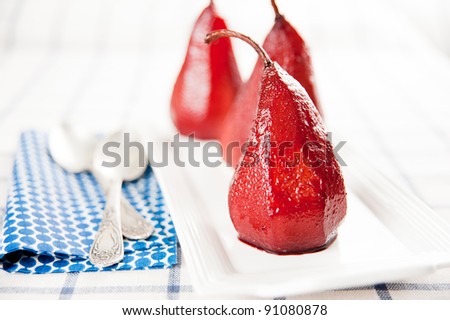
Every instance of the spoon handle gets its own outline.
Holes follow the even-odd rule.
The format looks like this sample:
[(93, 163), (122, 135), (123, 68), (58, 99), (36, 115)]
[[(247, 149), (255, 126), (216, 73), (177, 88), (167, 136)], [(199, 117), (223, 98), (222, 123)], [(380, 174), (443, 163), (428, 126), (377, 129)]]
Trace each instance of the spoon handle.
[(145, 239), (149, 237), (153, 233), (154, 229), (152, 225), (144, 219), (128, 201), (122, 194), (121, 199), (121, 212), (122, 230), (123, 236), (129, 239), (134, 240)]
[(123, 238), (121, 228), (121, 218), (120, 214), (121, 208), (120, 202), (121, 196), (121, 187), (122, 181), (119, 180), (112, 182), (108, 192), (106, 204), (100, 226), (90, 250), (89, 257), (92, 264), (99, 267), (107, 267), (115, 264), (121, 261), (124, 256)]
[[(120, 198), (121, 204), (121, 226), (123, 237), (133, 240), (146, 239), (153, 233), (154, 229), (151, 223), (143, 218), (122, 194)], [(94, 173), (96, 179), (99, 183), (106, 194), (110, 185), (100, 174)]]

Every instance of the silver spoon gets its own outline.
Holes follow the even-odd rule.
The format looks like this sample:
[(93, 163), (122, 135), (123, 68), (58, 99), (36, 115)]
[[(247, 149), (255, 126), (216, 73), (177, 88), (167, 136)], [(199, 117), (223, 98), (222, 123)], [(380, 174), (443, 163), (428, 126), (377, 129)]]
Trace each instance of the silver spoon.
[[(56, 163), (69, 172), (77, 173), (85, 171), (92, 171), (106, 193), (109, 185), (97, 174), (92, 170), (94, 150), (98, 142), (94, 134), (82, 127), (70, 125), (67, 123), (62, 123), (51, 130), (49, 137), (49, 151)], [(152, 234), (154, 229), (151, 224), (144, 219), (130, 204), (124, 196), (121, 196), (121, 227), (123, 236), (129, 239), (135, 240), (148, 238)]]
[[(121, 188), (123, 181), (129, 181), (137, 179), (145, 172), (147, 165), (145, 154), (141, 154), (140, 150), (135, 148), (124, 149), (124, 132), (117, 132), (106, 139), (104, 143), (100, 143), (95, 149), (93, 161), (93, 171), (100, 175), (107, 182), (110, 187), (107, 195), (107, 199), (105, 208), (100, 226), (90, 250), (90, 260), (94, 265), (104, 267), (112, 265), (119, 262), (123, 259), (124, 253), (122, 234), (121, 227), (120, 204)], [(110, 152), (107, 156), (104, 151), (104, 147), (107, 143), (114, 145), (115, 154), (120, 157), (120, 161), (116, 164), (109, 166), (111, 163)]]

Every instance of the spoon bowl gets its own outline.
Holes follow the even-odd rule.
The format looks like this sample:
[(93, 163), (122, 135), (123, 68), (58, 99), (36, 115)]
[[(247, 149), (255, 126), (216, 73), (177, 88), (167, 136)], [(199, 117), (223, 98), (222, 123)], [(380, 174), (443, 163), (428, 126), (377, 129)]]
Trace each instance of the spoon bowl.
[(103, 177), (112, 180), (119, 179), (125, 181), (131, 181), (136, 179), (143, 175), (148, 165), (148, 161), (144, 146), (141, 148), (134, 145), (130, 147), (130, 141), (139, 141), (139, 138), (137, 134), (126, 133), (122, 132), (117, 132), (111, 135), (96, 147), (94, 151), (93, 168), (95, 172), (99, 173)]
[(62, 123), (51, 130), (49, 136), (49, 150), (50, 154), (55, 161), (59, 165), (67, 171), (74, 173), (78, 173), (90, 170), (92, 162), (92, 156), (97, 143), (95, 135), (84, 128), (66, 123)]

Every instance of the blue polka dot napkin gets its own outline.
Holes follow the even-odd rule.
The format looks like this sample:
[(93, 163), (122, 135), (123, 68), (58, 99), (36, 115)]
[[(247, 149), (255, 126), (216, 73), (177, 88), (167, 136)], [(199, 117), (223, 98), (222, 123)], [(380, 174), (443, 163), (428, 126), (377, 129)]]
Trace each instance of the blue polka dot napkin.
[(88, 261), (88, 252), (101, 219), (101, 215), (105, 204), (105, 199), (100, 187), (93, 176), (88, 173), (72, 174), (59, 167), (50, 156), (47, 149), (47, 134), (29, 130), (21, 135), (20, 144), (13, 168), (12, 183), (6, 207), (6, 213), (0, 238), (0, 261), (3, 265), (3, 269), (10, 272), (33, 273), (51, 273), (118, 270), (138, 270), (156, 268), (169, 268), (177, 262), (177, 241), (174, 227), (155, 176), (149, 167), (143, 177), (135, 181), (124, 183), (123, 192), (133, 206), (155, 226), (155, 233), (146, 240), (124, 240), (125, 257), (122, 262), (108, 268), (97, 268)]

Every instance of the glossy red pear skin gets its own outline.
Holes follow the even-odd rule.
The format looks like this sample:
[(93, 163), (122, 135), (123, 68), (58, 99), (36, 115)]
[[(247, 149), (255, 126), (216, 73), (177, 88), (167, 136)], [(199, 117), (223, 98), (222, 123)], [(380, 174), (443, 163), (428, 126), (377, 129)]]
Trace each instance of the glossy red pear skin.
[(266, 37), (263, 47), (268, 53), (272, 60), (277, 62), (285, 71), (296, 79), (303, 86), (310, 97), (314, 105), (318, 110), (320, 114), (323, 114), (321, 110), (319, 100), (316, 92), (313, 68), (309, 50), (306, 44), (302, 38), (292, 25), (282, 16), (278, 16), (272, 29)]
[[(337, 230), (346, 213), (346, 193), (343, 179), (339, 165), (334, 156), (331, 144), (327, 138), (322, 120), (309, 97), (301, 85), (275, 63), (264, 70), (261, 87), (261, 96), (249, 140), (252, 144), (248, 151), (237, 167), (229, 191), (229, 206), (230, 216), (241, 240), (269, 252), (284, 254), (309, 252), (325, 248), (333, 241), (337, 234)], [(291, 148), (286, 148), (283, 156), (277, 148), (267, 149), (267, 137), (270, 133), (270, 143), (292, 142)], [(294, 153), (300, 155), (301, 161), (295, 165), (288, 165), (294, 158)], [(317, 144), (318, 148), (302, 148), (308, 142)], [(322, 159), (322, 165), (313, 167), (310, 163), (315, 163), (315, 159)], [(247, 164), (256, 159), (256, 165)]]
[[(314, 78), (312, 64), (309, 51), (304, 41), (295, 29), (287, 22), (283, 16), (278, 16), (275, 21), (274, 25), (263, 43), (263, 47), (269, 55), (273, 61), (278, 62), (283, 69), (301, 83), (312, 100), (318, 110), (322, 114), (315, 88)], [(248, 137), (253, 120), (256, 114), (256, 107), (258, 103), (261, 80), (261, 76), (263, 67), (259, 59), (249, 79), (242, 87), (238, 93), (225, 122), (220, 138), (221, 143), (224, 149), (233, 142), (239, 142), (240, 145), (244, 144)], [(224, 152), (224, 157), (227, 163), (236, 168), (242, 153), (239, 148), (235, 148), (228, 152)]]
[(176, 80), (171, 99), (171, 114), (173, 122), (180, 133), (186, 135), (194, 133), (197, 138), (206, 139), (217, 139), (222, 128), (225, 117), (228, 112), (238, 90), (242, 83), (231, 45), (230, 39), (224, 38), (211, 45), (205, 45), (204, 40), (204, 35), (213, 30), (227, 28), (224, 20), (217, 15), (212, 3), (201, 14), (196, 22), (192, 32), (184, 63)]
[(235, 168), (238, 164), (242, 154), (242, 147), (247, 140), (250, 132), (250, 129), (256, 114), (256, 108), (258, 103), (261, 80), (261, 77), (263, 66), (259, 59), (249, 79), (243, 84), (236, 97), (225, 120), (219, 140), (223, 149), (223, 157), (228, 164)]

